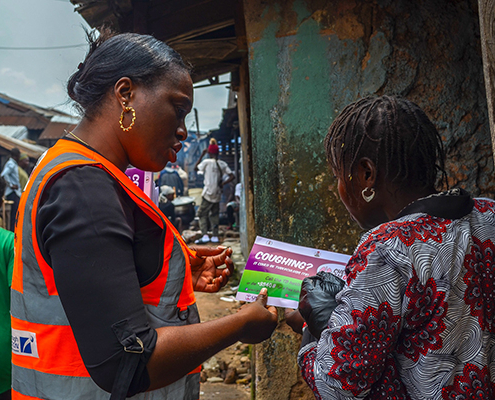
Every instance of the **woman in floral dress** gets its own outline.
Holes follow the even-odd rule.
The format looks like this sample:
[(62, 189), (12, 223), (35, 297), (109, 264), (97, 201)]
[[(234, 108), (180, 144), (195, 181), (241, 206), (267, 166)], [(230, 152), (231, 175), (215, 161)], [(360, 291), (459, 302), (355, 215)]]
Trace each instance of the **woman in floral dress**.
[(438, 193), (436, 187), (445, 187), (444, 152), (440, 136), (432, 123), (418, 106), (405, 99), (383, 96), (362, 99), (346, 107), (333, 123), (325, 140), (328, 161), (338, 182), (339, 195), (350, 214), (362, 228), (367, 229), (346, 268), (346, 287), (335, 297), (338, 304), (319, 340), (312, 337), (306, 329), (298, 359), (305, 379), (319, 399), (495, 399), (494, 309), (495, 202), (488, 199), (474, 199), (461, 188)]

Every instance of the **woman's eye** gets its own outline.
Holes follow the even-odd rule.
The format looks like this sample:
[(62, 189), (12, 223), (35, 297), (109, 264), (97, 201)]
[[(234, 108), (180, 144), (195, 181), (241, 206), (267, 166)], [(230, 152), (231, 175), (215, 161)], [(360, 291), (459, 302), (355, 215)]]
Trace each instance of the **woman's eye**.
[(187, 114), (187, 111), (186, 110), (181, 108), (177, 108), (177, 116), (179, 120), (184, 119)]

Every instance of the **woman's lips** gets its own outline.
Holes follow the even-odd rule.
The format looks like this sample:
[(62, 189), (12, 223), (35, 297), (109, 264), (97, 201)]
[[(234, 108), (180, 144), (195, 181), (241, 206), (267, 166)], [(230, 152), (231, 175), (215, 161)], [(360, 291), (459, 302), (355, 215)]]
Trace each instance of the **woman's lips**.
[(175, 152), (178, 153), (182, 148), (182, 144), (180, 143), (178, 143), (172, 147)]

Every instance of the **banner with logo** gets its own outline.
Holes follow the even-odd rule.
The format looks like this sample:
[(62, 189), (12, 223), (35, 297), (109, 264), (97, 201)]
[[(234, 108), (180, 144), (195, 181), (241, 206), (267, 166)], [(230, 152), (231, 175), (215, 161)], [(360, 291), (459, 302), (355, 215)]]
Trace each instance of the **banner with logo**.
[(320, 271), (330, 272), (343, 279), (345, 267), (351, 256), (334, 252), (300, 246), (265, 238), (258, 236), (256, 239), (248, 259), (241, 279), (236, 297), (237, 300), (251, 302), (255, 300), (261, 288), (266, 287), (268, 292), (268, 305), (291, 308), (297, 308), (302, 281), (305, 277), (314, 276)]
[(125, 173), (133, 183), (137, 185), (156, 205), (158, 205), (159, 197), (159, 188), (155, 186), (153, 178), (153, 172), (145, 171), (141, 170), (137, 168), (131, 167), (126, 170)]

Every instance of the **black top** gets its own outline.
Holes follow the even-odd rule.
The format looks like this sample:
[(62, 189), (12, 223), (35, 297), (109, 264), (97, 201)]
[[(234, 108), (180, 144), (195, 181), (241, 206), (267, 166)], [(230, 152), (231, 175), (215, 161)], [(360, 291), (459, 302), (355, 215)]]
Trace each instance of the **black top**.
[(74, 167), (55, 180), (44, 192), (38, 214), (37, 232), (41, 249), (46, 260), (53, 269), (56, 286), (62, 303), (75, 336), (83, 360), (93, 380), (103, 389), (110, 392), (123, 354), (123, 348), (112, 329), (113, 324), (126, 319), (138, 337), (143, 341), (145, 349), (129, 390), (129, 395), (144, 391), (149, 387), (150, 383), (146, 365), (156, 344), (157, 332), (148, 325), (140, 289), (157, 275), (160, 269), (159, 260), (163, 249), (161, 236), (163, 232), (150, 218), (146, 216), (114, 179), (102, 169), (92, 166)]
[(159, 204), (159, 208), (166, 217), (174, 224), (175, 224), (175, 208), (174, 204), (170, 201), (165, 202), (167, 203), (161, 202)]
[(452, 219), (459, 219), (470, 213), (474, 206), (474, 201), (469, 193), (462, 189), (458, 188), (454, 188), (449, 190), (418, 199), (407, 206), (398, 214), (397, 218), (415, 213), (425, 213), (439, 218)]

